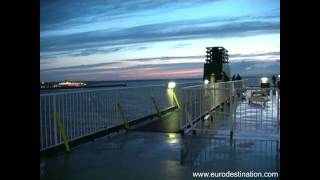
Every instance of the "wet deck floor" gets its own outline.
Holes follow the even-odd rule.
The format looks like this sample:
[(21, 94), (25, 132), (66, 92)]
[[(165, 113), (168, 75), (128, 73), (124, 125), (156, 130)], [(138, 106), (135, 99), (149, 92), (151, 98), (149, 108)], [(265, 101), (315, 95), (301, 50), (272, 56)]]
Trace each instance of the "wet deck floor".
[(171, 113), (162, 116), (160, 120), (158, 119), (154, 121), (144, 125), (140, 125), (140, 126), (135, 128), (134, 130), (136, 131), (155, 132), (161, 132), (174, 133), (178, 133), (180, 130), (180, 123), (179, 119), (181, 118), (181, 113), (178, 111), (176, 110)]
[[(130, 131), (125, 133), (103, 137), (79, 146), (73, 149), (71, 153), (62, 153), (43, 159), (43, 175), (41, 179), (71, 179), (84, 180), (121, 179), (125, 180), (130, 179), (152, 180), (163, 179), (193, 179), (192, 172), (216, 172), (239, 171), (274, 172), (279, 170), (280, 147), (278, 134), (261, 134), (259, 131), (235, 133), (233, 140), (230, 140), (226, 133), (230, 127), (228, 117), (222, 114), (215, 123), (220, 125), (215, 127), (214, 131), (206, 131), (209, 129), (203, 129), (203, 131), (197, 131), (196, 135), (183, 135), (172, 133)], [(163, 122), (155, 121), (139, 129), (142, 131), (162, 131), (164, 128), (157, 128), (169, 123), (174, 114), (165, 116)], [(210, 120), (203, 123), (203, 127), (210, 127)], [(166, 129), (174, 131), (175, 126)], [(209, 126), (205, 126), (206, 122)]]

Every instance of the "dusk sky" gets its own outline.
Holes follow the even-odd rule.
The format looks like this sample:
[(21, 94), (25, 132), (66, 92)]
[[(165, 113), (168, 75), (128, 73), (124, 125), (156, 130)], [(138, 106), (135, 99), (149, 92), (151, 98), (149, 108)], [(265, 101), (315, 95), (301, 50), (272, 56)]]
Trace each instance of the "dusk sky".
[(91, 0), (41, 0), (40, 35), (40, 76), (42, 81), (73, 80), (115, 80), (201, 77), (205, 60), (205, 48), (213, 46), (223, 46), (229, 51), (230, 62), (245, 61), (280, 61), (280, 0), (174, 0), (126, 0), (107, 0), (103, 1)]

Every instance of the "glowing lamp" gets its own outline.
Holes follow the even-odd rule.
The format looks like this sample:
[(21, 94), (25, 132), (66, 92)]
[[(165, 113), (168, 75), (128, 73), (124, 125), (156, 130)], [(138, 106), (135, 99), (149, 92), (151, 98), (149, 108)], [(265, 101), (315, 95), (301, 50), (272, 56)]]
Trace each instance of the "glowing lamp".
[(266, 77), (262, 77), (261, 79), (261, 83), (265, 83), (264, 84), (268, 82), (268, 78)]
[(209, 82), (206, 78), (206, 80), (204, 80), (204, 84), (206, 85), (210, 83)]
[(268, 82), (268, 78), (266, 77), (262, 77), (261, 80), (261, 86), (260, 84), (261, 88), (270, 88), (270, 83)]
[(174, 82), (169, 82), (168, 85), (169, 90), (170, 89), (174, 89), (176, 85), (176, 83)]

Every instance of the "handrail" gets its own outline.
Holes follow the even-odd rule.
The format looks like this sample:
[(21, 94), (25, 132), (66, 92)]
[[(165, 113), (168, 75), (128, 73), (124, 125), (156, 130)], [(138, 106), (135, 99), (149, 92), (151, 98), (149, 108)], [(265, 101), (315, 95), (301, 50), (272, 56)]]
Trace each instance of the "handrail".
[[(206, 87), (206, 89), (209, 88), (207, 86), (213, 86), (219, 84), (233, 84), (241, 82), (243, 82), (246, 80), (235, 80), (237, 81), (232, 81), (220, 82), (210, 83), (206, 85), (205, 84), (190, 86), (184, 87), (181, 89), (187, 89), (191, 88), (189, 89), (193, 88), (194, 89), (198, 87), (201, 88)], [(212, 87), (209, 87), (210, 88)]]

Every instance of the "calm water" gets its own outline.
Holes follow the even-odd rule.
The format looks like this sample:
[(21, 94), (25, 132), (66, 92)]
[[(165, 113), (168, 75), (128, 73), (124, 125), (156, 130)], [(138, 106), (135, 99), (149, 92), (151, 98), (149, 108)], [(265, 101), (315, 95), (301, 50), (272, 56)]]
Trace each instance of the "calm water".
[[(178, 84), (189, 83), (200, 83), (202, 82), (201, 79), (181, 79), (179, 80), (144, 80), (128, 81), (124, 81), (114, 82), (117, 83), (126, 83), (127, 85), (128, 86), (112, 87), (105, 87), (89, 88), (71, 89), (60, 89), (44, 90), (40, 90), (40, 94), (46, 94), (60, 92), (64, 92), (83, 91), (91, 90), (90, 91), (97, 89), (101, 90), (102, 89), (122, 89), (128, 87), (135, 87), (146, 86), (161, 85), (166, 86), (170, 81), (174, 81)], [(104, 83), (102, 83), (98, 84), (97, 82), (97, 85), (100, 85)]]
[[(120, 81), (118, 82), (125, 83), (128, 85), (125, 87), (104, 87), (90, 88), (70, 89), (60, 89), (44, 90), (40, 90), (40, 94), (48, 94), (52, 93), (63, 92), (84, 91), (97, 89), (101, 90), (102, 89), (122, 89), (128, 87), (150, 86), (157, 85), (167, 85), (167, 83), (171, 80), (138, 80), (134, 81)], [(260, 80), (261, 77), (245, 77), (242, 79), (246, 79), (246, 85), (249, 86), (259, 86)], [(177, 84), (192, 83), (201, 83), (202, 81), (202, 79), (198, 78), (200, 79), (182, 79), (174, 80)], [(271, 80), (271, 77), (268, 78)]]

